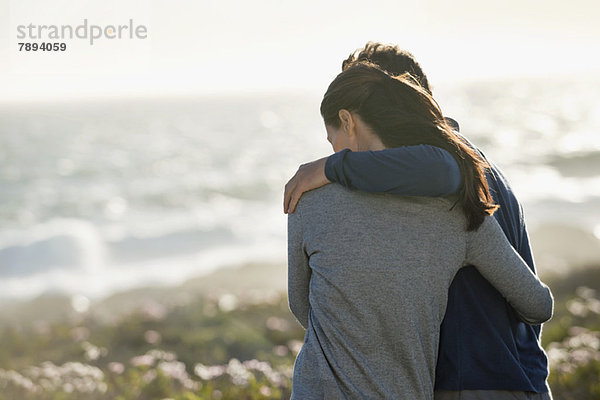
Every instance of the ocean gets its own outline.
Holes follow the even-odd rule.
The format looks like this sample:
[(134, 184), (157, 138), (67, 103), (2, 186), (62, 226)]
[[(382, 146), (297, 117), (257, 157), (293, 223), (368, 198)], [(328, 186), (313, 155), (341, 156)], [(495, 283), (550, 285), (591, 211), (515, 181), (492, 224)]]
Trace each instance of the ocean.
[[(321, 95), (301, 93), (173, 98), (111, 99), (47, 103), (0, 104), (0, 301), (32, 298), (46, 292), (61, 292), (95, 299), (136, 286), (176, 284), (219, 268), (257, 262), (280, 262), (285, 269), (286, 251), (286, 217), (282, 211), (283, 186), (300, 164), (331, 153), (318, 109)], [(521, 79), (449, 84), (434, 88), (434, 93), (445, 114), (459, 121), (462, 132), (502, 169), (522, 203), (538, 269), (543, 273), (567, 273), (570, 269), (600, 263), (600, 80), (585, 81), (575, 78)]]

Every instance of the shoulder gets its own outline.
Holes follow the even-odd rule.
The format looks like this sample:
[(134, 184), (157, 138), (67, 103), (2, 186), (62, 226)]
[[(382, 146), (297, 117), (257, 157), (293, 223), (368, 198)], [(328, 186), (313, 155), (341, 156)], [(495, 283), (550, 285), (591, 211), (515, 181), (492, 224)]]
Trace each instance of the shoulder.
[(351, 191), (338, 184), (332, 183), (304, 193), (299, 200), (294, 212), (288, 215), (288, 222), (291, 226), (304, 225), (311, 225), (318, 221), (323, 221), (325, 217), (329, 215), (333, 212), (336, 213), (341, 209), (347, 209), (352, 197), (356, 196), (356, 192)]
[(333, 183), (303, 194), (297, 206), (296, 212), (301, 215), (330, 214), (334, 211), (355, 214), (379, 214), (388, 215), (401, 213), (429, 214), (439, 214), (454, 218), (464, 218), (459, 205), (453, 206), (456, 201), (456, 196), (436, 197), (402, 196), (387, 194), (377, 194), (351, 190), (346, 188), (341, 185)]
[(332, 183), (307, 192), (302, 195), (297, 205), (297, 210), (301, 213), (305, 212), (308, 210), (333, 204), (338, 203), (341, 201), (347, 201), (352, 198), (357, 196), (357, 192), (352, 191), (338, 184)]
[(500, 168), (490, 159), (486, 156), (482, 150), (477, 147), (465, 137), (461, 135), (461, 138), (480, 155), (485, 162), (489, 165), (489, 169), (486, 174), (491, 191), (494, 198), (504, 210), (501, 210), (500, 213), (507, 209), (509, 213), (519, 220), (522, 220), (522, 206), (513, 191), (508, 180), (505, 176)]
[(508, 180), (503, 173), (502, 170), (479, 149), (475, 148), (484, 160), (488, 163), (489, 169), (486, 173), (486, 175), (492, 196), (496, 202), (500, 205), (500, 210), (497, 211), (499, 216), (506, 213), (513, 224), (518, 227), (522, 227), (524, 222), (522, 206), (514, 192)]

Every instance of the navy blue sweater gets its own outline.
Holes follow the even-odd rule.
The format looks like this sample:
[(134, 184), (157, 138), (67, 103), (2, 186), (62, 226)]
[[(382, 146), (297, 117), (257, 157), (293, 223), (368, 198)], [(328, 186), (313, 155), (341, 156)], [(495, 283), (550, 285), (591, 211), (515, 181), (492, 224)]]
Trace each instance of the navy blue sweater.
[[(539, 342), (540, 326), (532, 326), (521, 321), (516, 313), (495, 288), (483, 278), (473, 266), (467, 266), (458, 271), (450, 287), (446, 313), (441, 327), (435, 386), (435, 390), (505, 390), (547, 392), (548, 365), (546, 356)], [(427, 145), (401, 147), (379, 151), (355, 152), (345, 149), (330, 156), (326, 162), (325, 173), (330, 181), (337, 182), (348, 188), (375, 193), (383, 192), (401, 195), (426, 196), (442, 196), (458, 192), (461, 180), (460, 170), (454, 158), (445, 150)], [(535, 273), (535, 269), (522, 209), (506, 179), (495, 165), (490, 162), (491, 170), (486, 174), (492, 196), (500, 207), (494, 215), (511, 244)]]

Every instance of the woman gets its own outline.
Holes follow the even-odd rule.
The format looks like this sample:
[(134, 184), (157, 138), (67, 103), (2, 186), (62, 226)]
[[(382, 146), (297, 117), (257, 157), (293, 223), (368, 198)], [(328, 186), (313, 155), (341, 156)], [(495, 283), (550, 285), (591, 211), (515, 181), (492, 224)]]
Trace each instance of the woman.
[(539, 281), (509, 244), (496, 221), (490, 216), (496, 208), (491, 199), (484, 174), (484, 162), (447, 125), (437, 104), (409, 75), (393, 78), (374, 65), (358, 64), (342, 72), (330, 85), (320, 106), (329, 139), (335, 152), (347, 147), (354, 151), (377, 150), (406, 145), (431, 144), (449, 151), (458, 162), (462, 177), (462, 189), (456, 198), (398, 197), (351, 192), (338, 185), (329, 185), (304, 195), (295, 213), (289, 216), (288, 225), (289, 254), (288, 289), (290, 308), (299, 321), (307, 330), (304, 344), (294, 366), (293, 398), (304, 399), (372, 398), (407, 399), (432, 399), (440, 324), (444, 315), (448, 288), (456, 272), (466, 263), (477, 265), (482, 275), (502, 293), (526, 322), (538, 324), (548, 320), (552, 313), (552, 298), (549, 289)]

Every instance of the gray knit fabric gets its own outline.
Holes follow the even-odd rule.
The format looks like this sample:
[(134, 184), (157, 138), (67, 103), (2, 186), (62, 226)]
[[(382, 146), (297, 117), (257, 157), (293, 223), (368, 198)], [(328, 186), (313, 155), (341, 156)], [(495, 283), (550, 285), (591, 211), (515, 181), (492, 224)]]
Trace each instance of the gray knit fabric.
[(350, 191), (335, 183), (305, 194), (288, 221), (288, 291), (290, 308), (300, 323), (307, 329), (303, 347), (295, 362), (292, 399), (433, 399), (434, 380), (440, 325), (445, 312), (448, 289), (457, 270), (466, 263), (476, 265), (483, 276), (499, 290), (524, 319), (531, 323), (542, 323), (551, 317), (553, 302), (549, 289), (539, 281), (509, 244), (494, 218), (490, 216), (476, 232), (466, 232), (464, 216), (458, 205), (451, 211), (451, 199), (376, 195)]

